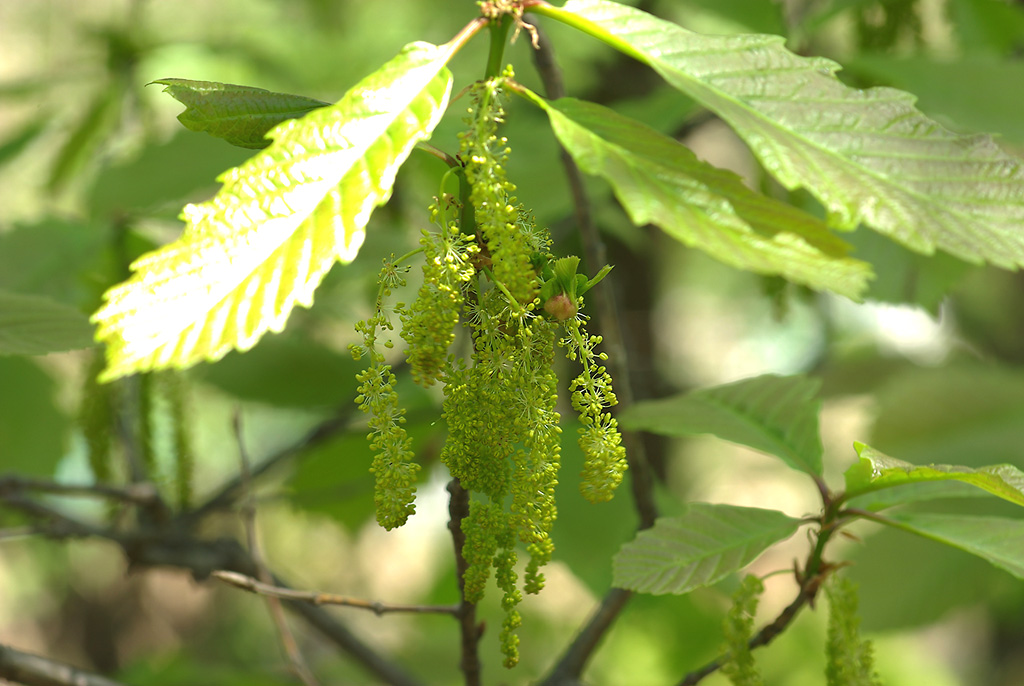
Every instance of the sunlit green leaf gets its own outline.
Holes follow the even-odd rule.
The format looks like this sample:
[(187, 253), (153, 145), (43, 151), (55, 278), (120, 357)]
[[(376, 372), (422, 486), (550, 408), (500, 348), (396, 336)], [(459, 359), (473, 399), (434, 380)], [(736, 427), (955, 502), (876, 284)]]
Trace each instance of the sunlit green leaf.
[(602, 176), (611, 184), (618, 198), (636, 224), (653, 223), (684, 244), (702, 250), (730, 265), (764, 274), (777, 274), (813, 288), (826, 289), (855, 298), (864, 291), (872, 271), (866, 263), (846, 257), (847, 245), (831, 234), (822, 222), (795, 208), (748, 189), (737, 175), (702, 162), (685, 146), (636, 121), (594, 104), (572, 99), (562, 99), (549, 104), (533, 97), (547, 112), (557, 137), (585, 172)]
[(1018, 505), (1024, 506), (1024, 472), (1009, 464), (989, 466), (976, 469), (958, 465), (914, 465), (887, 456), (862, 443), (855, 443), (860, 460), (845, 472), (846, 493), (852, 497), (887, 488), (915, 483), (953, 481), (969, 484)]
[(86, 316), (76, 309), (43, 297), (0, 291), (0, 354), (38, 355), (90, 347), (94, 344), (92, 328)]
[(334, 106), (318, 109), (301, 119), (287, 121), (270, 132), (275, 143), (241, 166), (222, 174), (223, 188), (213, 200), (185, 208), (186, 228), (180, 240), (141, 258), (133, 264), (134, 277), (106, 293), (107, 304), (94, 315), (98, 338), (107, 344), (108, 364), (104, 380), (143, 370), (191, 365), (201, 360), (216, 360), (232, 349), (250, 349), (266, 331), (281, 331), (294, 305), (310, 306), (315, 288), (334, 261), (351, 262), (362, 243), (365, 226), (373, 209), (388, 200), (397, 170), (417, 142), (428, 137), (446, 108), (452, 77), (444, 66), (452, 50), (417, 42), (353, 88)]
[(714, 583), (749, 564), (771, 545), (792, 535), (802, 522), (776, 510), (698, 503), (691, 503), (683, 515), (658, 519), (653, 527), (640, 532), (634, 541), (624, 545), (614, 558), (614, 584), (619, 587), (645, 593), (660, 594), (682, 594)]
[(792, 468), (814, 475), (821, 475), (823, 450), (818, 430), (818, 414), (822, 405), (816, 396), (820, 385), (818, 380), (800, 376), (783, 377), (774, 375), (766, 375), (661, 400), (638, 402), (620, 414), (620, 423), (626, 428), (673, 436), (707, 433), (779, 457)]
[(269, 146), (268, 132), (283, 121), (303, 116), (313, 110), (331, 105), (309, 97), (272, 92), (264, 89), (223, 83), (172, 78), (166, 78), (151, 82), (166, 86), (164, 91), (187, 107), (177, 118), (189, 130), (208, 133), (239, 147), (260, 149)]
[(887, 522), (902, 529), (963, 550), (982, 558), (1024, 580), (1024, 520), (982, 516), (897, 513), (886, 516)]
[(823, 204), (835, 226), (851, 228), (863, 223), (919, 252), (930, 254), (937, 248), (971, 262), (987, 261), (1008, 268), (1024, 265), (1024, 232), (1018, 230), (1024, 218), (1024, 162), (1003, 152), (988, 136), (965, 137), (950, 132), (915, 109), (913, 95), (888, 88), (860, 90), (847, 87), (834, 76), (839, 65), (827, 59), (802, 57), (786, 50), (783, 37), (763, 35), (698, 35), (641, 11), (604, 0), (569, 0), (562, 10), (546, 9), (542, 12), (575, 25), (652, 67), (670, 84), (718, 114), (746, 141), (765, 168), (787, 188), (805, 187)]

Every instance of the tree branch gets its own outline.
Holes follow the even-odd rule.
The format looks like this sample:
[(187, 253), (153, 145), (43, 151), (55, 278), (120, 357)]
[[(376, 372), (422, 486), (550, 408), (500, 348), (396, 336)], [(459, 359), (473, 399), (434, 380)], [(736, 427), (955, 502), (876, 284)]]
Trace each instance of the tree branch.
[(456, 565), (456, 571), (460, 595), (460, 603), (456, 616), (459, 622), (461, 639), (461, 652), (460, 667), (463, 672), (466, 686), (481, 686), (481, 667), (478, 651), (478, 646), (483, 630), (476, 622), (475, 605), (466, 601), (464, 589), (464, 575), (468, 566), (463, 553), (465, 542), (465, 535), (462, 529), (462, 521), (469, 515), (470, 493), (464, 489), (457, 478), (453, 478), (446, 487), (450, 494), (449, 511), (449, 526), (452, 536)]
[(459, 605), (409, 605), (384, 603), (380, 601), (372, 601), (319, 591), (300, 591), (264, 583), (256, 579), (234, 572), (219, 570), (213, 572), (212, 576), (240, 589), (259, 594), (289, 600), (310, 603), (314, 605), (337, 605), (370, 610), (378, 616), (389, 613), (445, 614), (458, 617), (460, 610)]
[(28, 686), (125, 686), (123, 684), (61, 662), (37, 655), (20, 651), (8, 646), (0, 644), (0, 678)]

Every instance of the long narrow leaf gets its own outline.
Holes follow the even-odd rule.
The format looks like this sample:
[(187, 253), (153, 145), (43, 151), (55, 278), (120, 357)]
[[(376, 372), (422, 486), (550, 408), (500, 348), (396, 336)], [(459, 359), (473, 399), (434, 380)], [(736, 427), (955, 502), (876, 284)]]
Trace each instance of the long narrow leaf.
[(792, 518), (779, 511), (726, 505), (691, 503), (682, 516), (658, 519), (652, 528), (640, 532), (634, 541), (625, 544), (613, 559), (614, 574), (613, 583), (618, 587), (650, 594), (683, 594), (714, 583), (749, 564), (771, 545), (792, 535), (801, 524), (801, 520)]
[(534, 96), (530, 98), (546, 110), (557, 137), (585, 172), (602, 176), (611, 184), (618, 198), (635, 224), (653, 223), (684, 244), (700, 249), (732, 266), (764, 274), (777, 275), (820, 290), (828, 289), (855, 299), (863, 292), (871, 272), (868, 264), (846, 257), (847, 245), (830, 233), (824, 223), (799, 210), (748, 189), (737, 175), (700, 161), (687, 147), (634, 120), (622, 116), (605, 107), (569, 98), (547, 103)]
[(619, 420), (623, 427), (671, 436), (681, 436), (706, 433), (779, 457), (792, 468), (814, 475), (821, 475), (823, 450), (818, 428), (820, 401), (816, 397), (820, 381), (800, 376), (783, 377), (774, 375), (766, 375), (661, 400), (638, 402), (620, 414)]
[[(862, 443), (855, 443), (860, 460), (846, 471), (846, 494), (852, 498), (880, 490), (911, 484), (954, 481), (967, 484), (1024, 507), (1024, 472), (1012, 465), (1006, 464), (982, 467), (977, 469), (956, 465), (915, 465), (892, 458)], [(945, 497), (944, 489), (938, 487), (935, 497)], [(909, 494), (916, 500), (920, 500), (920, 493)]]
[(136, 371), (169, 367), (185, 367), (202, 360), (216, 360), (232, 349), (247, 350), (267, 331), (280, 331), (295, 304), (310, 306), (315, 288), (334, 261), (351, 262), (362, 243), (365, 226), (373, 209), (388, 200), (397, 170), (418, 140), (427, 139), (447, 106), (452, 77), (444, 65), (451, 55), (451, 48), (419, 43), (408, 46), (402, 53), (352, 89), (334, 106), (316, 110), (301, 119), (286, 121), (271, 132), (274, 143), (241, 166), (222, 174), (223, 188), (213, 200), (184, 208), (187, 226), (181, 239), (136, 261), (133, 278), (107, 292), (106, 303), (94, 316), (98, 339), (107, 344), (108, 366), (102, 377), (107, 380)]
[(899, 513), (886, 516), (885, 521), (893, 526), (960, 549), (980, 557), (1019, 578), (1024, 579), (1024, 521), (1002, 517)]
[(268, 132), (283, 121), (303, 116), (313, 110), (331, 105), (309, 97), (272, 92), (264, 89), (224, 83), (171, 78), (151, 82), (165, 86), (164, 91), (186, 106), (186, 110), (177, 116), (179, 121), (189, 130), (209, 133), (239, 147), (258, 149), (267, 147), (271, 142), (266, 136)]
[(636, 9), (603, 0), (569, 0), (562, 9), (539, 7), (537, 11), (575, 25), (651, 66), (669, 83), (729, 122), (770, 172), (787, 188), (805, 187), (822, 202), (836, 226), (852, 228), (861, 222), (919, 252), (930, 254), (938, 247), (969, 262), (987, 261), (1010, 269), (1024, 264), (1024, 162), (1003, 152), (988, 136), (965, 137), (950, 132), (918, 111), (910, 94), (889, 88), (851, 89), (834, 77), (839, 65), (827, 59), (801, 57), (786, 50), (782, 37), (762, 35), (709, 36), (693, 33)]

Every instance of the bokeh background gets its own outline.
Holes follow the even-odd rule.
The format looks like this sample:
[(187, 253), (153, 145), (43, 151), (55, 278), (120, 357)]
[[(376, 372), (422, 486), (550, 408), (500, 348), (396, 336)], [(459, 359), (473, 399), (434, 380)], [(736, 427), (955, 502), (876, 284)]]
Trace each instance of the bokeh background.
[[(180, 208), (217, 191), (216, 176), (251, 154), (178, 125), (179, 104), (149, 82), (166, 76), (244, 84), (332, 101), (414, 39), (443, 43), (474, 15), (473, 2), (319, 0), (0, 0), (0, 290), (44, 295), (91, 313), (106, 288), (124, 278), (131, 258), (178, 235)], [(1024, 467), (1024, 280), (1018, 274), (971, 266), (946, 255), (916, 256), (862, 230), (847, 238), (878, 273), (868, 303), (857, 304), (728, 269), (650, 229), (632, 227), (601, 182), (588, 187), (615, 271), (607, 281), (624, 317), (635, 396), (644, 399), (764, 373), (810, 373), (822, 377), (827, 476), (837, 489), (859, 439), (907, 462), (981, 465), (1008, 462)], [(381, 258), (414, 248), (440, 177), (436, 161), (414, 155), (402, 170), (392, 202), (375, 214), (358, 261), (329, 273), (312, 309), (294, 312), (286, 333), (266, 338), (255, 350), (187, 371), (167, 393), (184, 409), (195, 470), (188, 493), (176, 473), (178, 444), (169, 406), (150, 407), (153, 461), (149, 475), (171, 502), (198, 503), (239, 472), (239, 438), (255, 465), (333, 417), (351, 417), (331, 438), (282, 461), (248, 485), (267, 564), (294, 586), (393, 602), (455, 602), (444, 471), (436, 457), (444, 434), (437, 395), (400, 382), (424, 475), (416, 516), (400, 531), (386, 533), (375, 524), (362, 417), (352, 415), (356, 366), (347, 352), (355, 321), (369, 313)], [(140, 684), (281, 684), (291, 680), (263, 600), (175, 568), (128, 569), (118, 546), (99, 540), (55, 541), (26, 529), (26, 521), (0, 505), (0, 642)], [(703, 33), (759, 32), (786, 35), (792, 51), (835, 58), (852, 86), (889, 85), (916, 93), (922, 110), (958, 132), (996, 132), (1008, 151), (1024, 152), (1024, 3), (998, 0), (651, 0), (643, 8)], [(1024, 584), (980, 561), (923, 540), (865, 528), (834, 551), (860, 585), (864, 628), (875, 641), (879, 673), (892, 686), (1009, 686), (1024, 683)], [(567, 439), (548, 589), (524, 602), (523, 663), (511, 673), (501, 669), (496, 637), (501, 615), (492, 592), (481, 612), (489, 627), (483, 645), (488, 684), (527, 684), (544, 673), (611, 583), (610, 556), (636, 529), (627, 488), (609, 505), (587, 506), (576, 492), (577, 453)], [(84, 421), (99, 390), (88, 382), (96, 350), (33, 358), (0, 357), (0, 471), (76, 484), (95, 479)], [(547, 24), (570, 95), (602, 102), (686, 141), (703, 159), (739, 171), (752, 186), (784, 197), (728, 129), (631, 61), (569, 29)], [(686, 597), (635, 597), (587, 671), (587, 683), (632, 686), (673, 683), (716, 653), (721, 619), (735, 580)], [(710, 438), (647, 441), (666, 512), (689, 499), (777, 508), (796, 516), (816, 511), (814, 485), (769, 459)], [(511, 101), (506, 131), (513, 153), (509, 173), (524, 201), (554, 233), (559, 253), (579, 253), (568, 189), (543, 115)], [(456, 624), (441, 616), (377, 616), (357, 610), (333, 610), (359, 635), (429, 684), (458, 684)], [(824, 612), (806, 612), (772, 647), (757, 653), (770, 685), (822, 685)], [(322, 683), (374, 684), (374, 679), (297, 619), (290, 624)], [(482, 75), (487, 40), (479, 38), (455, 58), (456, 92)], [(802, 535), (765, 555), (753, 567), (758, 574), (790, 569), (808, 546)], [(773, 618), (796, 592), (791, 573), (769, 577), (761, 619)], [(53, 498), (50, 503), (86, 521), (105, 522), (119, 515), (94, 499)], [(203, 536), (244, 536), (239, 513), (230, 510), (203, 520)], [(540, 91), (524, 37), (507, 52), (520, 81)], [(456, 102), (431, 142), (455, 152), (462, 102)], [(106, 462), (111, 482), (126, 481), (125, 450), (115, 428)], [(816, 212), (811, 199), (794, 193), (787, 198)]]

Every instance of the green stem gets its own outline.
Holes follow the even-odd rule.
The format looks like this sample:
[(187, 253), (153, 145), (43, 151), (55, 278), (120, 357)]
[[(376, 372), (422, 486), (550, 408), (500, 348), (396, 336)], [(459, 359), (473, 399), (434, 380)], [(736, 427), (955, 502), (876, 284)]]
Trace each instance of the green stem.
[(497, 78), (500, 74), (502, 69), (504, 47), (506, 43), (509, 30), (512, 23), (510, 16), (506, 15), (499, 20), (489, 22), (488, 26), (490, 34), (490, 47), (485, 75), (485, 79)]

